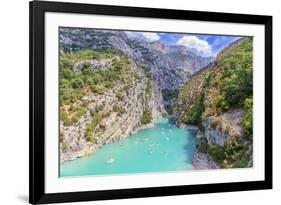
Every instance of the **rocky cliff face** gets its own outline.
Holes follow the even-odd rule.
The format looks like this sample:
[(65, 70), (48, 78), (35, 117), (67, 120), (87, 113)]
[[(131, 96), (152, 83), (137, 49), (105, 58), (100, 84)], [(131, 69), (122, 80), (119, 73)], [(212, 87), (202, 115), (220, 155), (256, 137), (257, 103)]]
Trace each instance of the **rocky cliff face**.
[(198, 125), (200, 130), (197, 135), (197, 147), (193, 162), (194, 169), (202, 169), (248, 167), (252, 167), (252, 103), (252, 92), (251, 88), (252, 82), (252, 56), (252, 40), (248, 38), (244, 38), (234, 43), (220, 53), (215, 61), (202, 70), (196, 73), (181, 89), (175, 104), (175, 116), (178, 124), (187, 124)]
[[(151, 123), (152, 119), (159, 117), (165, 113), (162, 100), (162, 96), (159, 87), (138, 68), (134, 61), (130, 59), (126, 62), (126, 57), (119, 57), (114, 54), (114, 58), (90, 60), (80, 59), (76, 62), (73, 62), (72, 70), (74, 76), (78, 76), (86, 82), (92, 79), (88, 76), (92, 76), (87, 72), (94, 72), (95, 77), (101, 74), (111, 76), (115, 74), (114, 68), (123, 69), (116, 74), (117, 79), (111, 84), (107, 84), (112, 81), (100, 80), (96, 87), (91, 88), (85, 85), (80, 88), (83, 94), (73, 100), (63, 100), (61, 104), (61, 116), (60, 129), (61, 153), (60, 158), (61, 162), (92, 154), (94, 154), (98, 148), (105, 144), (111, 143), (118, 140), (125, 139), (137, 130), (146, 127), (153, 126)], [(75, 58), (75, 55), (68, 58), (71, 59)], [(74, 79), (70, 82), (76, 82)]]
[[(209, 149), (216, 147), (225, 147), (227, 143), (230, 143), (238, 140), (243, 139), (243, 127), (241, 126), (241, 122), (244, 116), (244, 109), (238, 109), (236, 110), (232, 110), (223, 114), (219, 116), (213, 117), (208, 117), (203, 123), (202, 131), (199, 131), (196, 136), (197, 140), (197, 150), (194, 157), (193, 161), (193, 165), (195, 169), (214, 169), (223, 168), (223, 165), (220, 164), (220, 162), (216, 162), (216, 157), (212, 157), (213, 154), (216, 155), (217, 153), (212, 153)], [(249, 147), (248, 151), (251, 152), (252, 147)], [(250, 160), (247, 166), (251, 166)], [(245, 141), (245, 145), (250, 143)]]

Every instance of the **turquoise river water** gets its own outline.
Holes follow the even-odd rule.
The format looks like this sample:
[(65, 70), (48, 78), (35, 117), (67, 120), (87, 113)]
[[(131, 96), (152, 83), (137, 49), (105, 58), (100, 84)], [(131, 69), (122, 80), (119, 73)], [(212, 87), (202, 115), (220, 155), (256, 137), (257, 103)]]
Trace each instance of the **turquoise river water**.
[(118, 174), (140, 173), (172, 171), (183, 171), (192, 169), (192, 161), (195, 150), (195, 136), (197, 132), (176, 127), (168, 118), (161, 118), (155, 121), (155, 127), (142, 130), (126, 139), (111, 144), (105, 145), (97, 151), (95, 155), (81, 158), (76, 160), (66, 162), (61, 165), (60, 170), (60, 177), (75, 176)]

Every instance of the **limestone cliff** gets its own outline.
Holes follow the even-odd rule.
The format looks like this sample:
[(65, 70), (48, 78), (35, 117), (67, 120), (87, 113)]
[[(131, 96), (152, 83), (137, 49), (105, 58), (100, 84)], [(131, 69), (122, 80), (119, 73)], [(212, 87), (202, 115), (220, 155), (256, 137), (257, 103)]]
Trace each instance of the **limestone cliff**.
[[(152, 126), (151, 121), (165, 113), (162, 100), (162, 96), (159, 87), (150, 78), (146, 76), (142, 70), (138, 68), (134, 61), (121, 54), (102, 51), (84, 51), (82, 52), (70, 55), (62, 53), (61, 62), (61, 103), (60, 107), (61, 111), (60, 132), (61, 151), (60, 158), (62, 162), (87, 155), (94, 154), (98, 148), (105, 144), (111, 143), (118, 140), (126, 138), (138, 129), (148, 126)], [(64, 84), (71, 72), (70, 86)], [(97, 58), (94, 60), (88, 60), (89, 56)]]

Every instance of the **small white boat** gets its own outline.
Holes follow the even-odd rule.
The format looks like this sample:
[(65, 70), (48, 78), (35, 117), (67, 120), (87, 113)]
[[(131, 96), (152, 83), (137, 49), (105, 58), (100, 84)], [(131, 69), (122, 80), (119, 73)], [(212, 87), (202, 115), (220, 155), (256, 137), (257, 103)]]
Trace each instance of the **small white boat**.
[(111, 158), (107, 160), (107, 163), (111, 164), (112, 163), (116, 160), (115, 159), (111, 157)]
[(148, 141), (148, 139), (149, 138), (145, 137), (143, 139), (144, 142)]
[(162, 153), (166, 156), (167, 156), (169, 152), (166, 150)]

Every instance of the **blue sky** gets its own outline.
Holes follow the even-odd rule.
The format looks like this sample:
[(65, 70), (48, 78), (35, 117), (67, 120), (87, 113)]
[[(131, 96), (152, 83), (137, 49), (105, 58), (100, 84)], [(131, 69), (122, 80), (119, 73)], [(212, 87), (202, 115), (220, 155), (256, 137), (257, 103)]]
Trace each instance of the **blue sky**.
[(126, 32), (128, 36), (129, 37), (145, 41), (153, 42), (154, 41), (159, 41), (167, 45), (180, 45), (184, 46), (190, 50), (198, 55), (203, 56), (216, 56), (219, 52), (220, 51), (231, 43), (240, 38), (236, 36), (211, 35), (186, 34), (167, 33), (163, 33), (141, 32)]
[[(219, 52), (221, 50), (227, 46), (231, 43), (238, 39), (239, 38), (235, 36), (231, 36), (211, 35), (203, 35), (183, 34), (182, 34), (160, 33), (160, 41), (165, 44), (170, 45), (177, 45), (178, 42), (183, 38), (190, 39), (190, 37), (196, 37), (192, 39), (195, 41), (193, 46), (189, 49), (191, 50), (199, 55), (206, 56), (216, 56)], [(198, 50), (198, 49), (195, 44), (198, 39), (202, 41), (207, 43), (209, 46), (209, 52), (207, 47), (207, 52), (204, 52), (204, 50)], [(178, 45), (186, 45), (186, 47), (190, 46), (190, 44), (186, 40), (186, 44), (183, 42)]]

